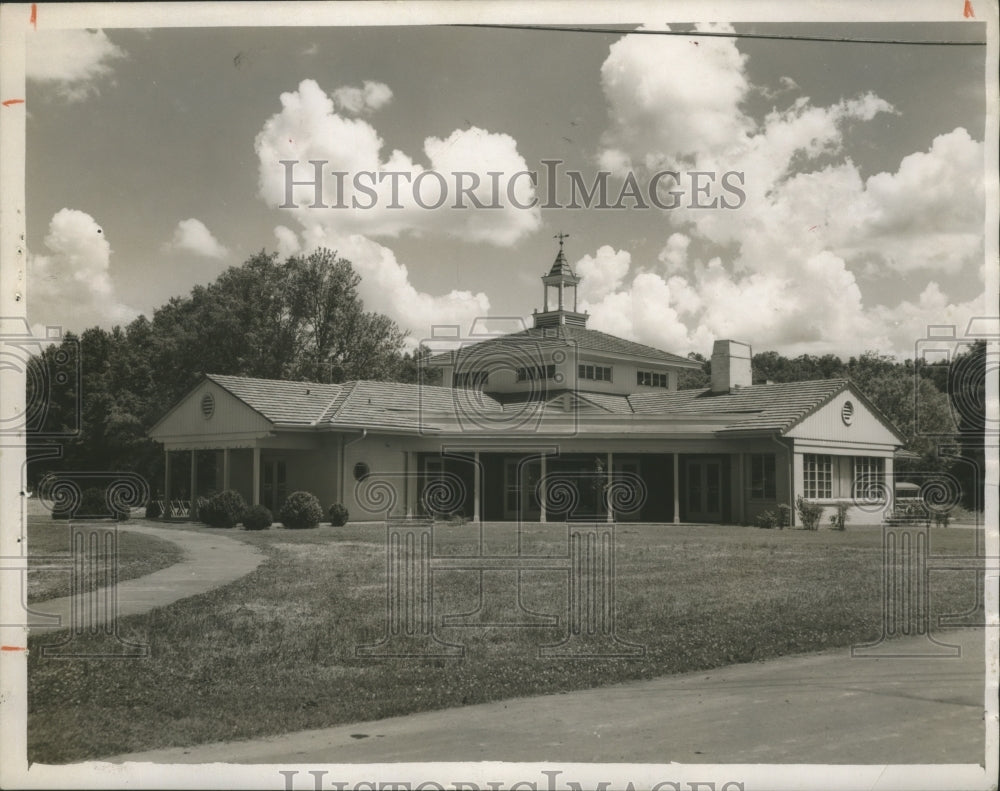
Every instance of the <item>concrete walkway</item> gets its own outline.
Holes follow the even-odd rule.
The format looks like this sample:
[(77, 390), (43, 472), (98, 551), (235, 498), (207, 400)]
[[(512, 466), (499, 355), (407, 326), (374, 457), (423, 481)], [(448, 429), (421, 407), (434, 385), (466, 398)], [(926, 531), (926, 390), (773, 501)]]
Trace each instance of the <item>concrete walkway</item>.
[[(119, 523), (119, 529), (170, 541), (183, 549), (186, 557), (181, 562), (142, 577), (120, 582), (117, 586), (117, 617), (140, 614), (188, 597), (204, 593), (238, 579), (254, 570), (266, 558), (257, 549), (241, 541), (226, 537), (222, 532), (209, 534), (178, 528)], [(47, 616), (53, 616), (52, 625), (32, 625), (32, 631), (70, 628), (74, 597), (68, 596), (30, 604), (35, 621), (47, 620)], [(86, 614), (86, 626), (102, 623), (114, 614), (102, 605), (93, 606), (94, 599), (103, 600), (102, 591), (95, 594), (84, 594), (77, 603), (80, 612)]]
[[(300, 764), (502, 760), (506, 761), (744, 763), (964, 763), (975, 764), (984, 761), (984, 628), (967, 628), (938, 633), (939, 641), (960, 645), (961, 655), (949, 658), (852, 658), (848, 648), (558, 695), (518, 699), (289, 734), (265, 739), (156, 750), (104, 759), (166, 763), (285, 763)], [(890, 644), (904, 653), (925, 647), (925, 642), (907, 639)]]

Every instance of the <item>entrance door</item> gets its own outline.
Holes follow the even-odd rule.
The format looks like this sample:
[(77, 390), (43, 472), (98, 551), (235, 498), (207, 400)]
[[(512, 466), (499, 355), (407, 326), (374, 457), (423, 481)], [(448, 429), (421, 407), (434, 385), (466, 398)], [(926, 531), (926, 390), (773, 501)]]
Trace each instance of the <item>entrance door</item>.
[[(540, 463), (537, 459), (526, 463), (520, 458), (506, 458), (504, 462), (504, 520), (522, 519), (528, 521), (540, 519), (540, 503), (536, 495), (536, 491), (540, 478)], [(519, 506), (522, 512), (518, 514)]]
[(261, 467), (261, 503), (276, 515), (283, 504), (287, 495), (286, 472), (286, 463), (282, 460), (263, 461)]
[(686, 461), (686, 517), (688, 522), (722, 522), (722, 460), (715, 458), (693, 458)]

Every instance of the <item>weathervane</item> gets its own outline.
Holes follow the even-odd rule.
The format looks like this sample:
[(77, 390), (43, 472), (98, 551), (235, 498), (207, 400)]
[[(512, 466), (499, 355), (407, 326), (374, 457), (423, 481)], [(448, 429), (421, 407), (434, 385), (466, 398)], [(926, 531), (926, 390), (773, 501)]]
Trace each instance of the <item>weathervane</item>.
[(563, 249), (564, 239), (569, 237), (570, 234), (559, 232), (552, 238), (558, 238), (560, 247), (560, 253)]

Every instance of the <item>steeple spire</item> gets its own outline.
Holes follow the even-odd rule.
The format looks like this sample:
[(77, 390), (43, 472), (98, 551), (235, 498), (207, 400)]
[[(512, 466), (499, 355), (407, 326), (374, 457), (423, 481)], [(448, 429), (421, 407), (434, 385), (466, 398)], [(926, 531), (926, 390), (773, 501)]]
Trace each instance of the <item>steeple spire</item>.
[(535, 327), (545, 327), (567, 324), (585, 326), (588, 316), (577, 311), (577, 287), (580, 281), (567, 260), (564, 251), (564, 241), (570, 235), (559, 231), (554, 237), (559, 240), (559, 251), (548, 273), (541, 278), (543, 282), (543, 312), (535, 312)]

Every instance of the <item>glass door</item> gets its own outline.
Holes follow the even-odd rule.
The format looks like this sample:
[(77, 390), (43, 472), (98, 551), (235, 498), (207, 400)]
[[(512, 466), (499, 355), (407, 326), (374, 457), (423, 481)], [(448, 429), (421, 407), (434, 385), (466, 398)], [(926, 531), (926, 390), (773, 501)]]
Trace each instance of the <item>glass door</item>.
[(686, 466), (686, 494), (685, 501), (687, 513), (686, 522), (722, 522), (722, 461), (716, 458), (696, 459), (687, 459)]

